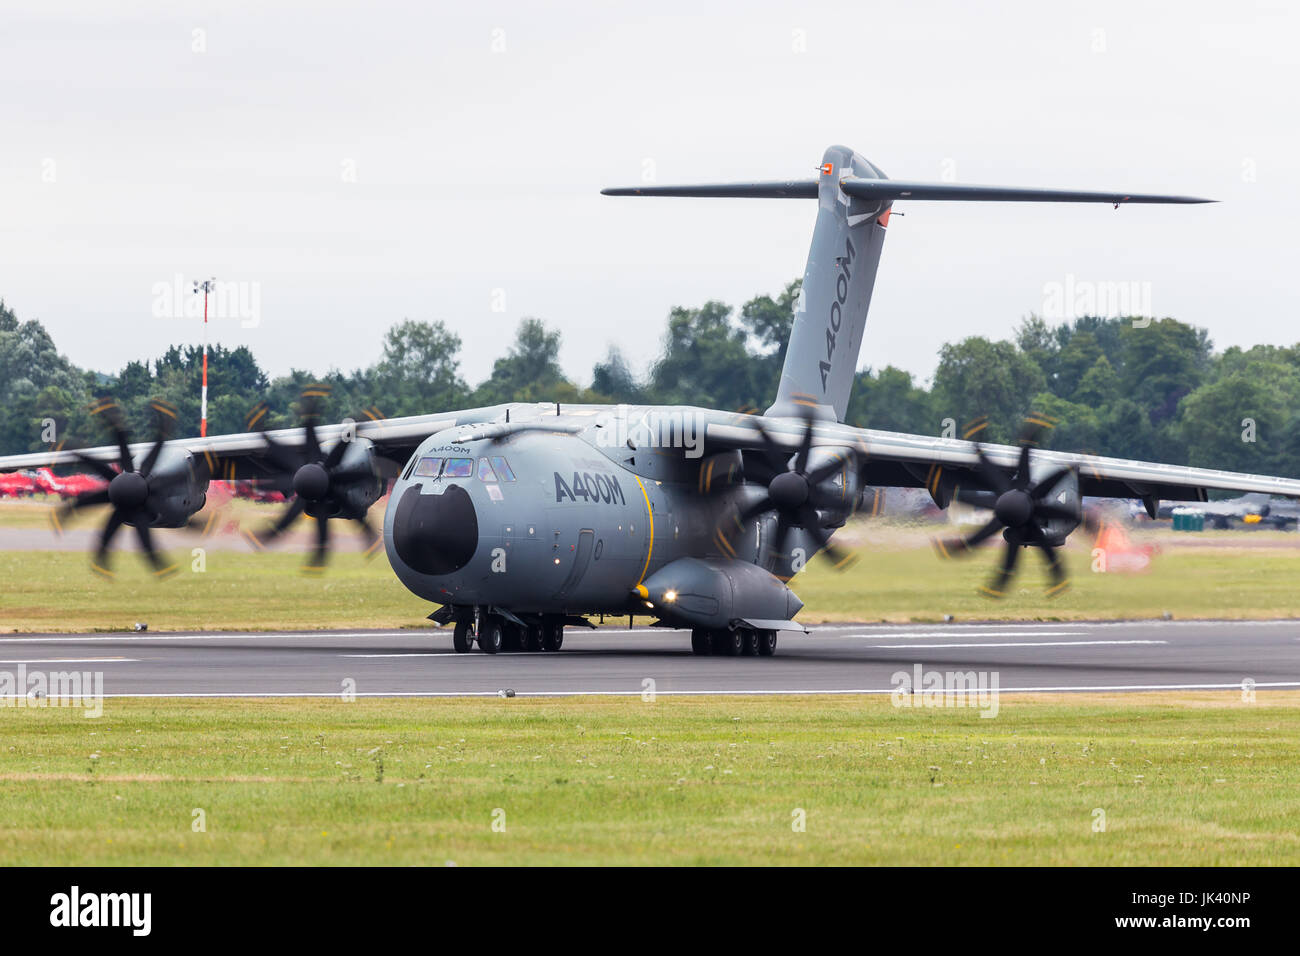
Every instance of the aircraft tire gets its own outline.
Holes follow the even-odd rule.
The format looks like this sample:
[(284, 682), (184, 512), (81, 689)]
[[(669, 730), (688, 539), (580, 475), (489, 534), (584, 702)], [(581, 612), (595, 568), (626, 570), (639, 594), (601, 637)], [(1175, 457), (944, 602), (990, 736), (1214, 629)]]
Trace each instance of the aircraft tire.
[(691, 636), (691, 644), (692, 652), (696, 655), (706, 656), (712, 654), (712, 639), (709, 631), (702, 629), (693, 629)]
[(714, 653), (719, 653), (725, 656), (738, 656), (743, 653), (744, 639), (740, 630), (721, 629), (714, 631), (712, 641)]
[(563, 645), (564, 624), (554, 621), (543, 622), (541, 633), (541, 644), (542, 650), (549, 652), (559, 651)]
[(474, 639), (473, 626), (472, 622), (468, 620), (464, 620), (456, 622), (453, 634), (453, 648), (456, 653), (466, 653), (472, 649)]
[(477, 639), (481, 651), (490, 654), (496, 654), (502, 650), (505, 641), (504, 622), (499, 617), (491, 616), (484, 622)]
[(530, 652), (540, 652), (543, 648), (543, 631), (541, 625), (531, 624), (524, 628), (522, 634), (522, 642), (523, 650)]
[(758, 632), (750, 628), (738, 629), (742, 639), (741, 648), (741, 653), (745, 656), (757, 656), (759, 652), (759, 637)]
[(757, 649), (759, 656), (773, 656), (776, 652), (778, 633), (776, 630), (762, 630), (757, 633), (758, 640)]

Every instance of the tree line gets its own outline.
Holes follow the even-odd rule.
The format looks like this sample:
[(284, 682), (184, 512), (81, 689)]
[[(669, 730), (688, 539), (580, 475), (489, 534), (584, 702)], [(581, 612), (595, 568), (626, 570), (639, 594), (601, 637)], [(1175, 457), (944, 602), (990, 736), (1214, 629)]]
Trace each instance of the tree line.
[[(1082, 318), (1054, 325), (1031, 315), (1008, 341), (973, 336), (939, 347), (935, 375), (927, 382), (891, 365), (859, 371), (846, 420), (857, 426), (922, 434), (951, 434), (976, 416), (989, 416), (988, 441), (1014, 441), (1019, 422), (1032, 410), (1058, 421), (1046, 443), (1063, 450), (1300, 477), (1300, 346), (1261, 345), (1215, 352), (1206, 331), (1170, 318)], [(718, 301), (670, 310), (659, 356), (641, 376), (616, 346), (592, 370), (590, 387), (571, 381), (559, 366), (560, 333), (534, 317), (520, 322), (513, 342), (485, 380), (471, 387), (460, 372), (461, 339), (443, 322), (404, 320), (386, 331), (381, 358), (369, 368), (268, 376), (247, 347), (209, 347), (209, 434), (244, 432), (247, 413), (261, 401), (270, 406), (266, 427), (286, 427), (298, 421), (300, 393), (311, 382), (331, 386), (323, 413), (331, 421), (372, 411), (395, 417), (518, 401), (679, 404), (747, 411), (764, 409), (775, 395), (800, 284), (796, 280), (775, 296), (759, 295), (737, 309)], [(103, 443), (103, 426), (88, 414), (93, 399), (111, 394), (122, 407), (134, 437), (153, 434), (150, 400), (159, 397), (178, 409), (177, 438), (198, 435), (201, 350), (196, 346), (173, 346), (157, 359), (132, 361), (113, 374), (75, 367), (59, 350), (40, 321), (19, 319), (0, 299), (0, 454), (47, 449), (51, 422), (66, 448)]]

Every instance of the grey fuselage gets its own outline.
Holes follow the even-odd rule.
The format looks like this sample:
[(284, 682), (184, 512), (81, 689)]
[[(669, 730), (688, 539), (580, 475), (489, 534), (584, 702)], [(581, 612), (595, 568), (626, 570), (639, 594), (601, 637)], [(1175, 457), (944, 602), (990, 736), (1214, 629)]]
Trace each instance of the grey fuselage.
[[(385, 545), (390, 563), (405, 586), (418, 596), (440, 604), (501, 607), (517, 613), (647, 613), (635, 590), (658, 569), (683, 557), (731, 559), (758, 564), (784, 580), (793, 575), (816, 550), (812, 539), (797, 530), (785, 554), (769, 539), (776, 519), (768, 515), (741, 526), (735, 521), (736, 503), (747, 503), (766, 490), (724, 480), (724, 470), (740, 462), (739, 452), (705, 455), (704, 435), (707, 424), (733, 422), (737, 415), (688, 407), (575, 406), (561, 414), (541, 414), (538, 406), (512, 406), (513, 420), (447, 428), (423, 441), (394, 484), (385, 517)], [(842, 519), (851, 511), (852, 487), (845, 487)], [(821, 462), (836, 450), (819, 445), (813, 459)], [(832, 481), (853, 483), (848, 467)], [(465, 475), (464, 460), (473, 462), (473, 474)]]

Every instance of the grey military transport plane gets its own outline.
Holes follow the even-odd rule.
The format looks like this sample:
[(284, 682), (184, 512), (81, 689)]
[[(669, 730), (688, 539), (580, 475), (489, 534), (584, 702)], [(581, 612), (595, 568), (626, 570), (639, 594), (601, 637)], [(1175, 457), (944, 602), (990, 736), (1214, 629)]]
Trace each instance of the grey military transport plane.
[(439, 606), (429, 618), (453, 626), (455, 651), (559, 650), (566, 625), (586, 624), (588, 614), (646, 615), (663, 625), (691, 630), (695, 653), (772, 655), (781, 631), (803, 631), (795, 618), (803, 604), (787, 584), (816, 553), (844, 567), (853, 559), (829, 540), (850, 515), (864, 486), (925, 487), (941, 508), (955, 497), (991, 509), (989, 523), (966, 538), (937, 542), (946, 556), (967, 552), (1001, 532), (1006, 549), (986, 592), (1003, 595), (1022, 549), (1033, 548), (1046, 561), (1055, 593), (1068, 583), (1056, 551), (1081, 521), (1080, 495), (1138, 498), (1154, 516), (1161, 500), (1204, 501), (1210, 488), (1300, 497), (1300, 481), (1034, 449), (1034, 433), (1051, 423), (1032, 416), (1018, 447), (980, 445), (978, 423), (959, 439), (864, 430), (843, 424), (878, 264), (893, 204), (910, 201), (1014, 201), (1196, 204), (1198, 198), (898, 181), (846, 147), (832, 146), (812, 178), (794, 181), (606, 189), (605, 195), (809, 199), (817, 202), (816, 224), (778, 392), (762, 416), (693, 407), (510, 404), (395, 419), (321, 424), (308, 401), (302, 427), (222, 436), (132, 444), (105, 404), (117, 441), (112, 447), (0, 457), (0, 470), (79, 463), (99, 473), (109, 485), (70, 504), (68, 511), (101, 504), (110, 508), (93, 564), (107, 572), (110, 541), (123, 523), (133, 526), (145, 555), (160, 576), (171, 570), (153, 548), (149, 528), (193, 524), (211, 478), (277, 480), (292, 499), (271, 538), (304, 513), (317, 518), (318, 547), (308, 566), (321, 567), (328, 549), (330, 519), (352, 519), (377, 547), (365, 513), (393, 478), (381, 539), (392, 567), (407, 589)]

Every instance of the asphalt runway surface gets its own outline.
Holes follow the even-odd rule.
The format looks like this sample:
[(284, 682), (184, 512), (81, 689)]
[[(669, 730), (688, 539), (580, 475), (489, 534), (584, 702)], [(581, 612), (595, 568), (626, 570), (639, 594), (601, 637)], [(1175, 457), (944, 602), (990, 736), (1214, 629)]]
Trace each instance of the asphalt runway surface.
[(449, 631), (333, 631), (253, 633), (153, 633), (0, 636), (0, 672), (101, 672), (104, 696), (338, 696), (348, 689), (360, 696), (494, 696), (508, 689), (520, 696), (555, 696), (575, 694), (641, 695), (650, 679), (657, 694), (891, 693), (898, 671), (978, 672), (996, 676), (1000, 692), (1238, 689), (1248, 680), (1259, 690), (1300, 688), (1300, 622), (1187, 622), (816, 626), (809, 635), (782, 633), (776, 657), (697, 657), (690, 652), (688, 632), (645, 628), (588, 630), (568, 628), (562, 651), (551, 653), (454, 654)]

